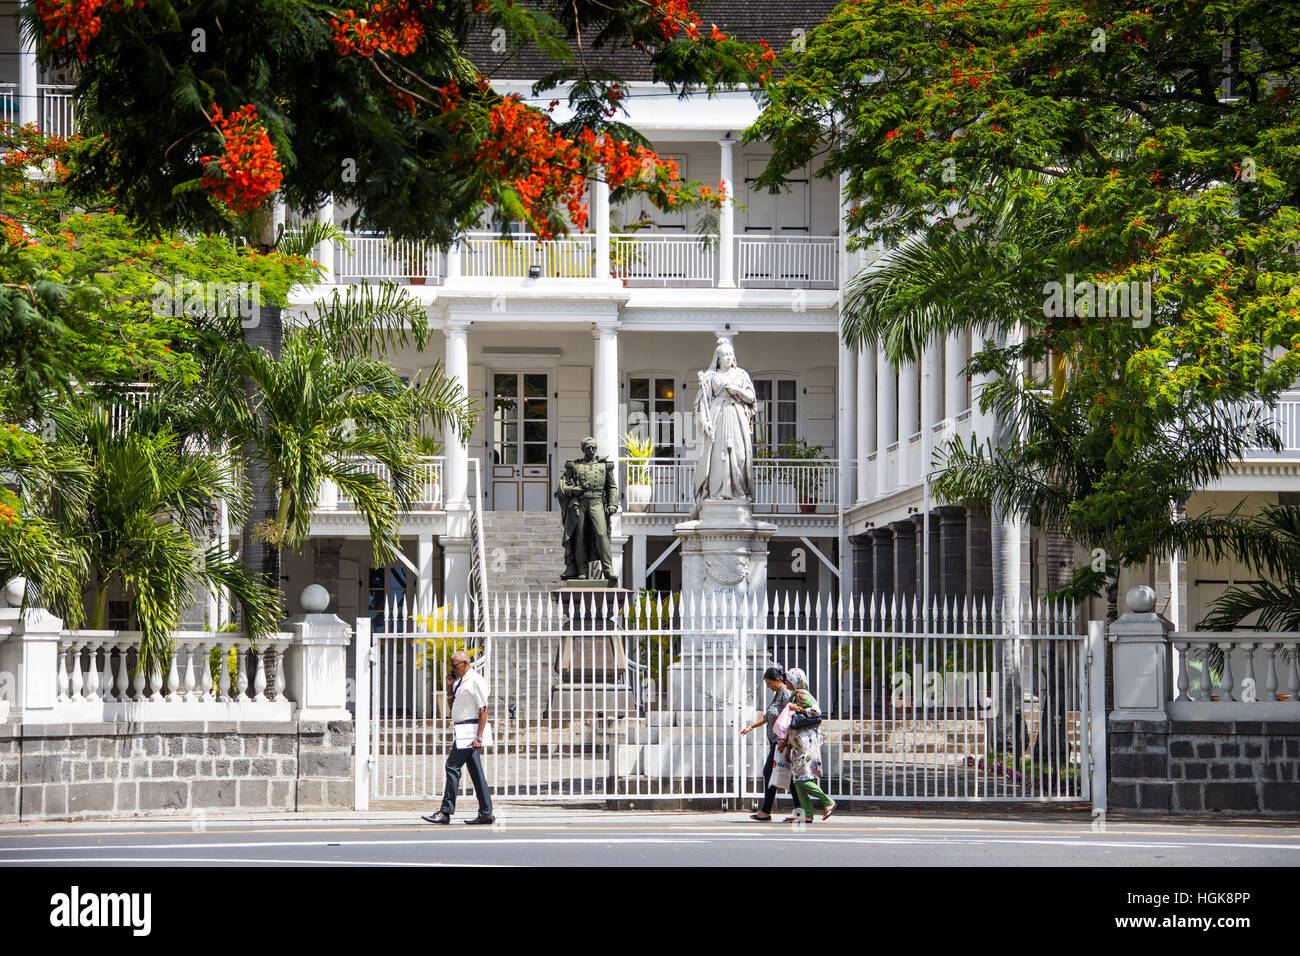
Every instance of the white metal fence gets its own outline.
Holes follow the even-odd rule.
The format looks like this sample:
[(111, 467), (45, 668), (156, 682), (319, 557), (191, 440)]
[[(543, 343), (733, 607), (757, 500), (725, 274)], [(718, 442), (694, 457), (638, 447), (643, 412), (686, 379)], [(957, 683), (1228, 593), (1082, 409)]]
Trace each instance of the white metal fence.
[(835, 288), (838, 278), (838, 240), (834, 237), (817, 237), (796, 235), (783, 237), (740, 237), (738, 241), (738, 285), (745, 286), (821, 288)]
[(442, 278), (441, 255), (432, 244), (407, 240), (393, 240), (382, 234), (370, 233), (347, 233), (347, 247), (340, 243), (335, 246), (334, 270), (336, 281), (349, 282), (366, 279), (383, 280), (407, 279), (414, 284), (435, 284)]
[(633, 237), (625, 236), (611, 236), (611, 272), (614, 277), (626, 280), (629, 285), (674, 286), (692, 285), (711, 286), (715, 284), (717, 251), (715, 241), (706, 236), (678, 234), (647, 234)]
[(495, 234), (474, 233), (467, 236), (462, 246), (461, 261), (462, 275), (469, 277), (529, 277), (531, 268), (536, 268), (541, 278), (591, 278), (594, 274), (595, 245), (593, 235), (576, 235), (561, 239), (544, 240), (532, 234), (524, 234), (505, 239)]
[(822, 786), (835, 800), (915, 800), (1086, 801), (1090, 795), (1089, 676), (1087, 645), (1070, 615), (1041, 607), (1023, 609), (1019, 627), (985, 608), (933, 606), (928, 614), (860, 602), (845, 609), (791, 597), (763, 607), (727, 599), (698, 607), (607, 599), (556, 602), (548, 593), (494, 600), (492, 630), (479, 633), (456, 630), (469, 615), (455, 608), (427, 633), (375, 633), (363, 650), (371, 664), (371, 795), (377, 799), (434, 799), (440, 795), (451, 729), (441, 691), (449, 655), (467, 645), (491, 688), (490, 715), (496, 741), (483, 760), (494, 797), (511, 800), (720, 798), (758, 798), (768, 746), (763, 729), (742, 737), (739, 731), (762, 711), (769, 697), (761, 675), (773, 662), (806, 670), (824, 718), (819, 730)]

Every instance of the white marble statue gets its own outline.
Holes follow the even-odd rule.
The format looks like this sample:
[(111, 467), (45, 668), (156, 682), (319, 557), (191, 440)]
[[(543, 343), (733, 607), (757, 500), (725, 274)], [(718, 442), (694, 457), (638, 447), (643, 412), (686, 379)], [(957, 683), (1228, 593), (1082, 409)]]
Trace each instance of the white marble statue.
[(700, 388), (695, 405), (696, 420), (702, 442), (696, 469), (695, 504), (691, 518), (699, 517), (701, 503), (707, 499), (752, 501), (753, 422), (756, 398), (754, 385), (748, 373), (737, 366), (734, 348), (729, 340), (720, 337), (709, 369), (698, 373)]

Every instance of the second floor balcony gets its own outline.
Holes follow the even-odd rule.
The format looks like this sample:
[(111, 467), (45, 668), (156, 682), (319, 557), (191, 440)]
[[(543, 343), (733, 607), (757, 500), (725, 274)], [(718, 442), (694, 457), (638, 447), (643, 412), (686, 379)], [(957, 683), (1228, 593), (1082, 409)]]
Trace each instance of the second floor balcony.
[[(609, 237), (609, 277), (629, 287), (730, 287), (776, 289), (836, 289), (839, 281), (839, 238), (834, 236), (744, 234), (731, 239), (728, 251), (719, 237), (668, 232), (642, 232)], [(341, 283), (386, 280), (418, 285), (441, 285), (460, 278), (519, 278), (580, 280), (600, 277), (599, 237), (590, 233), (546, 241), (528, 233), (506, 238), (486, 232), (467, 234), (457, 248), (445, 253), (417, 241), (394, 241), (376, 233), (348, 233), (347, 242), (325, 252), (326, 264), (332, 262), (334, 280)]]

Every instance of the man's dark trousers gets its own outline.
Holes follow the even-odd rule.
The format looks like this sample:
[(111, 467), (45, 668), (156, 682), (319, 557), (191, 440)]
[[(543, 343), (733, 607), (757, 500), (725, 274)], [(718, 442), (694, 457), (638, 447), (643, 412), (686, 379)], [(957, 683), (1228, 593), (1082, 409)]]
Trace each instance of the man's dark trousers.
[(493, 814), (491, 796), (482, 766), (480, 752), (472, 747), (461, 749), (453, 749), (447, 757), (444, 796), (441, 807), (441, 812), (450, 816), (454, 814), (462, 767), (468, 762), (470, 778), (473, 784), (479, 805), (479, 816), (487, 816)]

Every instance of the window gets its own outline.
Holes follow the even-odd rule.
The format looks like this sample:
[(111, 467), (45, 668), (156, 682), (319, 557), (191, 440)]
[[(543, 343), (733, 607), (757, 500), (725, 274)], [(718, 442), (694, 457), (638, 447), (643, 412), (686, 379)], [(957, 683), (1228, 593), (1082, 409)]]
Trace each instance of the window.
[(756, 410), (755, 435), (756, 449), (773, 453), (784, 443), (795, 439), (798, 428), (798, 385), (794, 379), (776, 378), (763, 378), (754, 380), (756, 396)]
[(105, 626), (111, 630), (130, 630), (130, 603), (125, 600), (109, 600), (107, 604)]
[(629, 382), (628, 420), (627, 429), (639, 437), (651, 436), (655, 444), (654, 456), (659, 457), (674, 457), (677, 443), (675, 425), (676, 383), (671, 377), (663, 376), (632, 377)]
[(766, 160), (747, 160), (747, 173), (744, 183), (747, 200), (744, 230), (748, 233), (779, 235), (807, 235), (810, 231), (810, 177), (806, 169), (801, 173), (795, 172), (786, 180), (787, 186), (776, 194), (755, 186), (755, 182), (766, 166)]
[[(404, 566), (370, 567), (368, 578), (367, 612), (371, 620), (372, 633), (382, 633), (401, 630), (410, 630), (413, 623), (405, 620), (407, 613), (407, 591), (408, 571)], [(389, 623), (391, 618), (397, 619), (390, 628)]]

